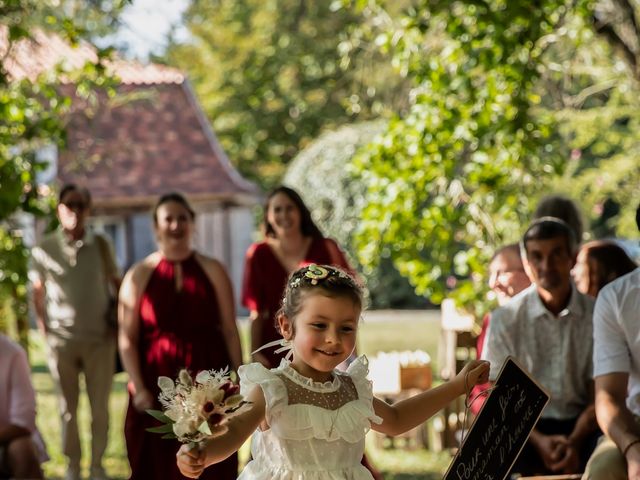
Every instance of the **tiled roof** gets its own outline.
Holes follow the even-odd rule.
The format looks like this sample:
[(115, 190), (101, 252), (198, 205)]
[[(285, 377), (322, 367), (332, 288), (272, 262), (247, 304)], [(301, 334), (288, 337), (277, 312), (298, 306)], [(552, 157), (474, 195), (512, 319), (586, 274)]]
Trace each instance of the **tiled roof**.
[[(199, 105), (188, 82), (179, 70), (160, 65), (144, 65), (117, 59), (109, 64), (121, 80), (116, 98), (109, 99), (98, 94), (99, 104), (89, 108), (85, 100), (74, 98), (74, 108), (67, 124), (67, 148), (58, 155), (58, 177), (62, 183), (73, 182), (85, 185), (91, 190), (96, 209), (145, 208), (154, 203), (158, 196), (169, 191), (181, 191), (194, 201), (219, 201), (231, 203), (255, 203), (258, 193), (256, 186), (242, 178), (229, 162)], [(96, 59), (94, 48), (85, 43), (74, 49), (56, 35), (36, 32), (33, 42), (22, 41), (13, 46), (7, 70), (14, 79), (30, 78), (50, 69), (62, 60), (72, 69)], [(74, 87), (67, 84), (62, 87), (63, 92), (73, 97)], [(0, 52), (4, 49), (0, 39)]]
[[(62, 65), (63, 70), (68, 71), (82, 67), (87, 62), (96, 62), (98, 58), (94, 47), (82, 40), (77, 47), (73, 47), (58, 35), (40, 30), (34, 30), (31, 40), (22, 40), (14, 43), (4, 65), (12, 79), (20, 80), (24, 78), (35, 79), (39, 74), (52, 70), (58, 64)], [(137, 62), (123, 60), (116, 56), (106, 63), (110, 74), (117, 76), (123, 84), (153, 84), (182, 83), (185, 79), (184, 75), (178, 69), (156, 64), (143, 65)], [(0, 54), (4, 55), (7, 48), (7, 40), (6, 27), (0, 25)]]
[(105, 99), (92, 117), (80, 112), (73, 116), (68, 128), (68, 148), (60, 154), (58, 170), (61, 182), (74, 182), (86, 185), (94, 195), (96, 207), (149, 206), (161, 194), (170, 191), (181, 191), (194, 200), (210, 200), (242, 202), (257, 195), (257, 188), (241, 177), (230, 164), (196, 103), (188, 83), (179, 84), (147, 85), (122, 85), (116, 103)]

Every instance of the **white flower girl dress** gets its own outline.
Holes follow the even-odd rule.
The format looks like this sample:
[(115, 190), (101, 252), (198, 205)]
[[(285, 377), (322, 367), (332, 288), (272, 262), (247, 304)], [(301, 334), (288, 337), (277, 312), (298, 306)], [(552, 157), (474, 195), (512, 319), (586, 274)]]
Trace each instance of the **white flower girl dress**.
[(382, 419), (375, 415), (373, 408), (371, 384), (367, 378), (368, 368), (366, 357), (361, 356), (350, 365), (346, 372), (334, 371), (332, 380), (325, 383), (315, 382), (301, 375), (292, 368), (289, 361), (283, 360), (278, 368), (270, 370), (258, 363), (241, 366), (239, 370), (241, 393), (245, 396), (256, 385), (263, 389), (266, 403), (266, 419), (271, 428), (264, 431), (257, 429), (252, 439), (251, 449), (253, 460), (248, 463), (237, 480), (372, 480), (371, 474), (361, 463), (364, 450), (365, 434), (370, 430), (371, 422), (381, 423)]

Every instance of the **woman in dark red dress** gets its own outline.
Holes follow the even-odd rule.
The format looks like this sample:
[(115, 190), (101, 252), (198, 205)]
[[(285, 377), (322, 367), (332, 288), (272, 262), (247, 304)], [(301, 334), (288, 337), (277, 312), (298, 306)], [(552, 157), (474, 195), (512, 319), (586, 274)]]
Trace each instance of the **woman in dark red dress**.
[[(251, 245), (246, 254), (242, 296), (243, 304), (250, 310), (251, 324), (251, 347), (253, 351), (269, 342), (282, 338), (276, 328), (275, 315), (280, 307), (280, 302), (290, 273), (307, 264), (329, 264), (341, 267), (354, 274), (344, 255), (334, 240), (324, 237), (313, 221), (308, 209), (297, 192), (287, 187), (281, 186), (272, 191), (268, 196), (264, 209), (263, 228), (265, 240)], [(270, 368), (276, 368), (284, 354), (276, 354), (273, 349), (266, 349), (254, 354), (253, 359)]]
[[(313, 263), (333, 265), (343, 268), (352, 275), (357, 276), (334, 240), (324, 237), (313, 221), (310, 212), (297, 192), (290, 188), (281, 185), (269, 194), (264, 208), (263, 225), (265, 240), (251, 245), (246, 254), (242, 295), (243, 304), (249, 309), (251, 321), (251, 347), (253, 352), (267, 343), (283, 338), (276, 328), (275, 316), (280, 307), (280, 303), (289, 275), (300, 267)], [(277, 354), (274, 349), (265, 349), (253, 354), (253, 360), (261, 363), (268, 368), (276, 368), (286, 353)], [(362, 463), (370, 470), (375, 479), (382, 480), (381, 474), (363, 457)]]
[[(183, 479), (176, 466), (175, 456), (180, 444), (174, 440), (163, 440), (160, 435), (146, 432), (146, 428), (159, 425), (145, 410), (151, 408), (159, 409), (157, 380), (159, 376), (176, 377), (179, 370), (185, 367), (194, 374), (204, 369), (237, 368), (242, 362), (240, 342), (236, 324), (232, 288), (227, 274), (220, 262), (194, 252), (191, 246), (194, 224), (194, 212), (180, 194), (167, 194), (160, 198), (154, 210), (153, 216), (158, 250), (131, 268), (125, 277), (120, 293), (120, 322), (119, 345), (124, 366), (129, 376), (130, 401), (125, 422), (125, 435), (132, 479)], [(206, 473), (201, 478), (228, 480), (237, 478), (237, 456), (235, 455)]]

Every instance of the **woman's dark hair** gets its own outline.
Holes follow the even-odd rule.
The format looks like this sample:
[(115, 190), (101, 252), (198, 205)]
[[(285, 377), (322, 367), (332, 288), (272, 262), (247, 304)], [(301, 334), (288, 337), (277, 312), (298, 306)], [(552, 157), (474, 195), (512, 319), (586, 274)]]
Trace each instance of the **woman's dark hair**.
[(582, 240), (584, 230), (582, 216), (579, 209), (574, 201), (562, 195), (547, 195), (539, 202), (533, 215), (533, 219), (545, 217), (553, 217), (558, 218), (566, 223), (574, 231), (576, 242), (579, 244)]
[(157, 224), (157, 212), (160, 206), (167, 203), (172, 202), (178, 203), (186, 209), (192, 221), (195, 219), (195, 213), (194, 211), (186, 199), (182, 194), (175, 192), (170, 192), (160, 196), (153, 209), (153, 213), (152, 213), (154, 224), (158, 225)]
[[(586, 261), (588, 270), (589, 286), (590, 291), (595, 286), (594, 294), (598, 292), (608, 283), (632, 271), (637, 268), (637, 264), (632, 260), (624, 249), (612, 241), (600, 240), (585, 243), (581, 249), (586, 255)], [(594, 285), (591, 285), (591, 278), (595, 278)]]
[(554, 217), (542, 217), (533, 221), (527, 229), (524, 234), (520, 245), (522, 254), (526, 258), (528, 252), (527, 247), (527, 242), (534, 240), (546, 240), (559, 237), (564, 237), (566, 241), (567, 249), (570, 256), (575, 256), (577, 249), (577, 242), (574, 230), (565, 222), (561, 219)]
[(303, 235), (308, 237), (319, 238), (324, 236), (311, 217), (311, 213), (304, 203), (299, 194), (294, 190), (285, 186), (279, 186), (269, 193), (266, 200), (263, 211), (263, 227), (265, 235), (269, 237), (275, 237), (275, 232), (273, 228), (269, 223), (267, 219), (269, 206), (272, 199), (278, 194), (285, 194), (295, 204), (299, 211), (301, 219), (300, 228)]
[(361, 286), (347, 273), (341, 269), (333, 266), (312, 264), (301, 268), (292, 273), (288, 280), (281, 306), (276, 316), (284, 315), (293, 320), (302, 308), (302, 304), (307, 293), (314, 292), (332, 298), (348, 298), (359, 308), (363, 308), (363, 291)]

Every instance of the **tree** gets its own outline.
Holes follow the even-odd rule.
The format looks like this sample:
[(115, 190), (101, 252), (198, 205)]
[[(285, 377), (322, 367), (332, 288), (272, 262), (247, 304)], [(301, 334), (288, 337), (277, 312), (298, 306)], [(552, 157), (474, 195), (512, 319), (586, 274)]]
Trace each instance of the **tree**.
[(593, 5), (593, 9), (590, 13), (591, 24), (593, 28), (629, 66), (631, 74), (636, 80), (640, 80), (640, 18), (638, 14), (638, 3), (633, 0), (600, 0)]
[(460, 304), (478, 313), (483, 309), (480, 292), (484, 289), (484, 270), (493, 248), (517, 239), (532, 207), (532, 203), (552, 176), (561, 172), (565, 153), (554, 137), (555, 126), (551, 117), (533, 114), (542, 99), (533, 91), (539, 76), (538, 66), (556, 31), (564, 22), (567, 11), (564, 1), (545, 1), (534, 4), (518, 2), (422, 1), (396, 21), (367, 1), (354, 4), (385, 28), (377, 33), (376, 42), (392, 53), (397, 67), (413, 81), (409, 113), (391, 119), (387, 132), (358, 159), (358, 168), (369, 189), (359, 235), (360, 259), (370, 266), (388, 251), (399, 271), (410, 279), (419, 294), (427, 294), (437, 304), (447, 295), (454, 295)]
[(405, 100), (402, 80), (374, 49), (357, 48), (353, 56), (340, 58), (338, 50), (353, 47), (346, 35), (361, 23), (359, 16), (345, 9), (334, 10), (332, 2), (301, 0), (194, 0), (185, 15), (185, 22), (192, 36), (190, 43), (170, 46), (167, 61), (188, 73), (206, 113), (226, 152), (242, 173), (268, 189), (278, 182), (290, 160), (323, 131), (357, 119), (361, 120), (384, 113), (388, 106), (396, 107)]
[(369, 303), (372, 308), (414, 308), (428, 306), (427, 300), (416, 295), (408, 281), (400, 275), (388, 258), (383, 258), (375, 269), (362, 269), (355, 254), (354, 237), (361, 215), (362, 207), (366, 204), (365, 187), (354, 174), (352, 161), (358, 150), (373, 140), (375, 136), (383, 132), (386, 126), (385, 121), (374, 121), (341, 127), (335, 131), (326, 132), (300, 152), (292, 161), (283, 179), (283, 183), (297, 190), (310, 207), (314, 219), (323, 233), (335, 239), (341, 247), (345, 249), (352, 265), (364, 274), (369, 296)]
[[(387, 250), (399, 270), (415, 284), (417, 292), (428, 294), (435, 303), (448, 294), (478, 315), (483, 309), (484, 269), (493, 248), (518, 239), (538, 197), (552, 189), (573, 192), (576, 198), (601, 208), (607, 201), (620, 205), (623, 213), (606, 227), (615, 232), (630, 231), (631, 215), (640, 182), (640, 172), (635, 153), (638, 147), (635, 71), (627, 56), (630, 69), (622, 69), (601, 36), (595, 36), (591, 21), (601, 13), (605, 0), (595, 6), (590, 2), (543, 1), (538, 3), (457, 1), (419, 1), (401, 17), (393, 18), (373, 2), (357, 1), (344, 3), (365, 13), (378, 28), (369, 38), (390, 53), (401, 72), (413, 80), (409, 113), (394, 116), (385, 135), (362, 154), (357, 164), (368, 189), (369, 204), (364, 210), (359, 239), (360, 259), (369, 266)], [(597, 212), (589, 212), (597, 227)], [(620, 25), (610, 25), (621, 34)]]
[(572, 35), (565, 35), (548, 51), (542, 69), (541, 81), (535, 90), (546, 99), (541, 106), (545, 112), (555, 118), (560, 139), (571, 151), (564, 174), (552, 182), (555, 190), (569, 193), (584, 207), (594, 238), (617, 236), (636, 237), (638, 232), (634, 220), (640, 186), (640, 164), (637, 160), (640, 149), (640, 105), (638, 94), (639, 88), (635, 66), (627, 61), (626, 55), (616, 55), (617, 48), (611, 44), (610, 39), (594, 31), (590, 16), (572, 15), (568, 28)]
[[(8, 67), (19, 43), (31, 40), (33, 33), (38, 29), (53, 29), (72, 43), (78, 42), (81, 36), (73, 21), (61, 15), (55, 7), (60, 2), (37, 0), (13, 0), (0, 3), (0, 15), (3, 27), (0, 31), (0, 112), (0, 223), (0, 317), (4, 323), (0, 328), (7, 330), (8, 319), (15, 318), (19, 340), (26, 345), (27, 341), (27, 263), (28, 253), (22, 238), (22, 226), (16, 213), (24, 212), (42, 216), (47, 210), (49, 187), (39, 186), (37, 176), (47, 163), (38, 156), (42, 148), (49, 145), (63, 146), (65, 137), (64, 118), (71, 105), (71, 99), (60, 94), (59, 83), (60, 71), (44, 72), (36, 78), (27, 77), (20, 79), (12, 78)], [(109, 55), (109, 50), (98, 50), (98, 63), (88, 64), (77, 72), (65, 72), (67, 80), (76, 86), (74, 94), (87, 97), (98, 86), (108, 87), (109, 83), (103, 62)]]

